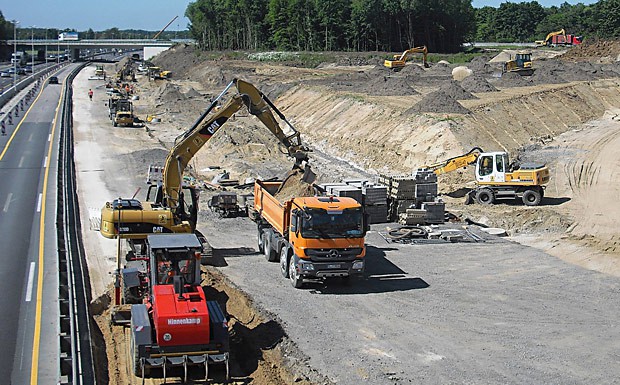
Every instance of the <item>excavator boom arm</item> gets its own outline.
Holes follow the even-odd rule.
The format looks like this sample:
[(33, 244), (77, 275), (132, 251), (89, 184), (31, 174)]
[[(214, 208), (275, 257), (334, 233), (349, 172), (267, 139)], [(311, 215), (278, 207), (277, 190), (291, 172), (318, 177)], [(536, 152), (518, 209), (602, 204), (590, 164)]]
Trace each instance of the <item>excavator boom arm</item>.
[(438, 175), (444, 174), (467, 166), (475, 163), (480, 155), (483, 151), (480, 147), (473, 147), (468, 153), (448, 159), (448, 160), (426, 166), (424, 168), (432, 171)]
[[(166, 159), (164, 167), (163, 179), (164, 205), (173, 209), (177, 208), (179, 204), (179, 196), (182, 185), (183, 172), (190, 161), (203, 146), (230, 118), (244, 106), (248, 108), (249, 112), (257, 117), (279, 140), (281, 144), (287, 148), (288, 154), (296, 159), (296, 166), (301, 168), (301, 163), (307, 160), (307, 148), (301, 144), (299, 132), (288, 122), (284, 116), (267, 98), (264, 94), (251, 84), (242, 80), (234, 79), (212, 103), (191, 128), (179, 137)], [(216, 109), (219, 101), (234, 84), (238, 91), (221, 109), (210, 115), (212, 111)], [(273, 115), (272, 110), (291, 128), (292, 134), (288, 135), (283, 131)]]

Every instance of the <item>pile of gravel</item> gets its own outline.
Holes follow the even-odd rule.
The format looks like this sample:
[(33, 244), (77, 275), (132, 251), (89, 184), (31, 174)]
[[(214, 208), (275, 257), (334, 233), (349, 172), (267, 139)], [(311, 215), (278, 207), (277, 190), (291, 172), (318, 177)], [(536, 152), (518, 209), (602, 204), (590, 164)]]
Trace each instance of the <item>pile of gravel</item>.
[(461, 83), (461, 87), (466, 91), (475, 93), (490, 92), (496, 92), (499, 90), (489, 83), (484, 77), (480, 75), (475, 74), (465, 78)]
[(425, 112), (432, 113), (449, 113), (466, 114), (470, 112), (470, 111), (461, 105), (455, 98), (450, 95), (438, 90), (427, 95), (404, 113), (421, 113)]
[(418, 93), (411, 85), (407, 78), (403, 77), (381, 76), (383, 77), (377, 77), (368, 82), (361, 91), (373, 96), (386, 96), (409, 95), (417, 95)]
[(478, 57), (473, 58), (467, 66), (469, 68), (473, 71), (477, 73), (493, 73), (494, 67), (489, 64), (489, 61), (492, 57), (489, 55), (476, 56)]
[(451, 80), (443, 84), (439, 89), (439, 91), (457, 100), (477, 99), (477, 97), (462, 88), (456, 80)]
[(184, 94), (180, 92), (179, 88), (171, 83), (167, 82), (160, 86), (156, 92), (156, 98), (161, 101), (168, 103), (177, 102), (183, 100), (186, 98)]

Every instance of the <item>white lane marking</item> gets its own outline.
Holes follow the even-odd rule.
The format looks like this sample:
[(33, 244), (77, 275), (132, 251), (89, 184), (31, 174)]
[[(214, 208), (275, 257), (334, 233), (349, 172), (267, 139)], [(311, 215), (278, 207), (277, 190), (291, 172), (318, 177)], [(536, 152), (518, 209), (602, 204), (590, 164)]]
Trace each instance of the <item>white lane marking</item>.
[(28, 141), (32, 141), (34, 134), (35, 133), (31, 133), (29, 137)]
[(51, 141), (52, 136), (51, 133), (48, 135), (48, 142)]
[(19, 163), (18, 168), (21, 168), (23, 164), (23, 162), (25, 158), (22, 156)]
[(38, 201), (37, 206), (37, 212), (41, 212), (42, 200), (42, 193), (39, 193)]
[(29, 274), (28, 279), (28, 283), (26, 295), (26, 302), (30, 302), (32, 298), (32, 294), (34, 278), (35, 267), (36, 263), (35, 262), (31, 262)]
[(45, 169), (48, 157), (46, 156), (43, 162), (42, 168), (43, 167)]
[(3, 212), (8, 212), (8, 208), (12, 198), (12, 193), (9, 193), (6, 200), (3, 210)]

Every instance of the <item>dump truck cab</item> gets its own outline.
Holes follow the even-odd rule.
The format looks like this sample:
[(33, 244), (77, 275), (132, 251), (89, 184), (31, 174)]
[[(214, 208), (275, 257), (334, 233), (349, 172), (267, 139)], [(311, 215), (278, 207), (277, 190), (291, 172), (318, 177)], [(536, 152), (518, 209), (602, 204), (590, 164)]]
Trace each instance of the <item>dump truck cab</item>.
[(274, 195), (283, 183), (256, 181), (255, 186), (254, 202), (255, 216), (258, 226), (259, 250), (264, 253), (267, 260), (274, 262), (279, 261), (282, 275), (290, 279), (293, 286), (297, 288), (302, 287), (304, 279), (318, 279), (334, 277), (345, 278), (362, 274), (365, 267), (365, 238), (368, 222), (362, 206), (354, 198), (328, 196), (294, 197), (281, 203)]

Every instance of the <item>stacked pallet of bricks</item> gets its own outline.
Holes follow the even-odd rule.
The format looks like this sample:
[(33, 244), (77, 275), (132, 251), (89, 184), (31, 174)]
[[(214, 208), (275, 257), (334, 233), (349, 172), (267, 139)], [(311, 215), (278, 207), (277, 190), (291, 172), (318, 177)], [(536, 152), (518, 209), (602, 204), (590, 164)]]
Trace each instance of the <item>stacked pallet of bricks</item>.
[[(437, 182), (437, 176), (432, 171), (424, 170), (415, 170), (412, 175), (402, 176), (394, 176), (380, 175), (379, 179), (379, 183), (387, 186), (390, 203), (389, 206), (389, 219), (393, 221), (398, 221), (402, 214), (406, 216), (407, 210), (418, 210), (416, 211), (408, 211), (413, 214), (409, 217), (419, 219), (421, 210), (427, 211), (426, 223), (442, 223), (443, 221), (445, 206), (443, 202), (436, 202), (438, 193)], [(437, 219), (441, 215), (441, 222)], [(429, 209), (431, 212), (429, 216)]]
[(345, 180), (344, 182), (351, 186), (354, 186), (358, 188), (362, 191), (364, 208), (369, 217), (369, 222), (372, 224), (388, 222), (387, 188), (385, 186), (376, 184), (366, 180)]
[(328, 195), (332, 195), (342, 197), (352, 197), (362, 204), (371, 224), (388, 222), (387, 187), (372, 183), (366, 180), (346, 180), (342, 183), (322, 184), (320, 187), (324, 189)]

